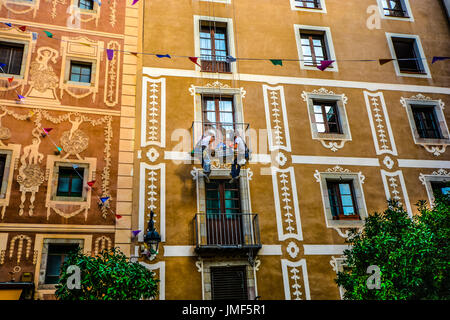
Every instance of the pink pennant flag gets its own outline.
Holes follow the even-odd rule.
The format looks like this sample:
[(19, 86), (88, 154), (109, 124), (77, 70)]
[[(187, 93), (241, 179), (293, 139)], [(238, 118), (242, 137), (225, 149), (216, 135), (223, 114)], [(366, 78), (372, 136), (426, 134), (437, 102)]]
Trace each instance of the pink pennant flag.
[(107, 53), (108, 60), (112, 60), (114, 56), (114, 50), (110, 49), (106, 49)]
[(333, 62), (336, 62), (333, 60), (323, 60), (325, 61), (321, 61), (321, 65), (316, 67), (320, 70), (323, 71), (329, 67), (330, 67)]
[(53, 128), (43, 128), (43, 130), (48, 136), (49, 133)]

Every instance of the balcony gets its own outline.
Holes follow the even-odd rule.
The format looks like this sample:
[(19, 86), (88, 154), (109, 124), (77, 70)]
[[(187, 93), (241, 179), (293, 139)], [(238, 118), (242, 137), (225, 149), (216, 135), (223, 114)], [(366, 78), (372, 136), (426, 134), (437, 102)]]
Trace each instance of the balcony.
[[(212, 131), (215, 135), (215, 141), (213, 144), (214, 153), (210, 155), (212, 161), (217, 160), (221, 164), (231, 164), (234, 160), (234, 136), (237, 135), (241, 136), (250, 150), (251, 150), (251, 140), (249, 134), (250, 125), (247, 123), (240, 123), (234, 122), (230, 123), (224, 122), (211, 122), (193, 121), (191, 128), (192, 144), (194, 148), (190, 155), (200, 160), (202, 156), (202, 151), (199, 143), (203, 137), (208, 135)], [(250, 160), (251, 158), (251, 151), (250, 153)]]
[(213, 255), (223, 253), (223, 254), (246, 255), (250, 250), (254, 256), (261, 247), (258, 215), (249, 213), (228, 213), (224, 214), (216, 213), (197, 213), (193, 219), (194, 229), (195, 250), (202, 255)]
[(225, 56), (213, 55), (203, 55), (202, 53), (201, 58), (201, 71), (204, 72), (230, 73), (231, 71), (230, 63), (228, 62), (227, 61)]

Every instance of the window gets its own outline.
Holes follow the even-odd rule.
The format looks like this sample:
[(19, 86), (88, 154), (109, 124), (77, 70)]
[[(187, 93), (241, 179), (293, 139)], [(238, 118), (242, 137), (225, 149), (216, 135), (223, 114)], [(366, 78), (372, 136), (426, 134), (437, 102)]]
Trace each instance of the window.
[(388, 16), (399, 17), (408, 17), (408, 15), (403, 0), (382, 0), (384, 15)]
[(302, 69), (319, 71), (316, 66), (320, 66), (321, 62), (325, 60), (333, 60), (334, 62), (327, 68), (323, 71), (330, 72), (336, 72), (338, 71), (335, 52), (332, 40), (331, 32), (329, 27), (299, 25), (295, 24), (294, 29), (298, 51), (301, 70)]
[(434, 108), (418, 106), (411, 106), (413, 114), (416, 127), (420, 138), (437, 139), (441, 139), (442, 137)]
[(392, 39), (393, 44), (398, 65), (401, 72), (408, 73), (424, 73), (424, 69), (421, 56), (420, 57), (415, 39), (394, 37)]
[(445, 195), (450, 194), (450, 182), (438, 181), (431, 181), (431, 185), (433, 192), (433, 194)]
[(65, 244), (61, 243), (48, 243), (48, 250), (46, 266), (45, 277), (45, 284), (57, 284), (59, 279), (61, 268), (62, 265), (67, 258), (68, 254), (73, 251), (77, 250), (79, 248), (79, 244), (73, 243), (67, 243)]
[(4, 63), (6, 66), (2, 67), (3, 70), (0, 70), (3, 73), (8, 74), (19, 75), (21, 74), (23, 54), (24, 54), (24, 44), (4, 42), (0, 40), (0, 63)]
[(5, 154), (0, 154), (0, 190), (2, 190), (3, 185), (4, 181), (3, 181), (5, 176), (6, 176), (5, 172), (6, 166), (6, 161), (7, 155)]
[(358, 211), (355, 199), (355, 194), (352, 180), (344, 181), (333, 181), (327, 180), (328, 195), (329, 197), (330, 205), (332, 216), (334, 220), (341, 220), (350, 219), (352, 220), (359, 219)]
[(318, 133), (334, 133), (341, 134), (342, 132), (340, 128), (338, 112), (337, 107), (335, 102), (326, 102), (314, 101), (314, 116), (317, 129)]
[(227, 24), (213, 21), (202, 21), (200, 24), (200, 50), (201, 70), (207, 72), (230, 72), (230, 65), (227, 61), (226, 57), (229, 55), (228, 50), (227, 28)]
[(85, 83), (90, 83), (91, 81), (91, 77), (92, 65), (91, 63), (72, 61), (70, 63), (70, 81), (80, 82)]
[(230, 184), (228, 180), (218, 179), (206, 184), (206, 219), (207, 241), (208, 245), (223, 245), (234, 246), (244, 243), (243, 234), (243, 224), (241, 211), (239, 182), (235, 181)]
[(83, 182), (84, 170), (83, 168), (63, 167), (59, 167), (57, 192), (55, 195), (65, 197), (82, 197), (83, 191)]
[(328, 55), (326, 46), (325, 42), (325, 38), (323, 33), (318, 34), (301, 31), (301, 43), (304, 62), (305, 66), (316, 66), (320, 65), (321, 61), (328, 60)]
[(295, 5), (296, 7), (307, 8), (317, 9), (321, 9), (321, 5), (320, 0), (295, 0)]
[(245, 266), (235, 266), (231, 267), (210, 267), (211, 281), (211, 294), (212, 300), (248, 300), (247, 279)]
[(93, 0), (79, 0), (79, 7), (80, 9), (93, 10), (94, 5)]
[(223, 142), (221, 139), (230, 140), (231, 144), (233, 140), (234, 125), (235, 121), (233, 101), (233, 99), (231, 98), (215, 96), (217, 97), (205, 96), (203, 98), (203, 105), (202, 109), (203, 115), (203, 133), (207, 132), (208, 130), (212, 129), (216, 132), (217, 140)]

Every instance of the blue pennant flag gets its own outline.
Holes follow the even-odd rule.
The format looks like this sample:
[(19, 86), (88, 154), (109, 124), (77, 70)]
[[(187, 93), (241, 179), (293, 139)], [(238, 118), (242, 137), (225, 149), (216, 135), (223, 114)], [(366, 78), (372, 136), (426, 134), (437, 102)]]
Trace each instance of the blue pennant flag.
[(103, 202), (101, 203), (103, 204), (111, 197), (103, 197), (99, 199)]
[(171, 56), (169, 54), (163, 55), (157, 54), (155, 55), (159, 58), (169, 58), (170, 60)]
[(12, 27), (12, 24), (10, 23), (3, 23), (9, 27)]
[(79, 165), (75, 164), (72, 165), (74, 169), (80, 168), (79, 167)]
[(6, 67), (6, 64), (4, 63), (0, 63), (0, 68)]
[(434, 56), (432, 60), (432, 64), (433, 64), (438, 61), (441, 61), (450, 59), (450, 57), (442, 57)]
[(228, 63), (235, 62), (237, 61), (237, 59), (230, 55), (231, 56), (227, 56), (226, 58), (226, 62)]

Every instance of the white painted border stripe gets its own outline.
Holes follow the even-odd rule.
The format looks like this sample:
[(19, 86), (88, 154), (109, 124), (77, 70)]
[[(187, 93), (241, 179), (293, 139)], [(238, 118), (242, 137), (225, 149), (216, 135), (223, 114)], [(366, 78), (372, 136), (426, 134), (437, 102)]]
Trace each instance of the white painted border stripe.
[[(164, 257), (184, 257), (197, 256), (194, 249), (194, 246), (164, 246)], [(281, 245), (263, 245), (261, 249), (258, 251), (258, 255), (281, 256), (282, 254), (282, 249)]]
[(368, 166), (373, 166), (378, 167), (380, 166), (379, 159), (375, 158), (366, 158), (344, 157), (332, 157), (310, 156), (304, 156), (292, 155), (292, 163), (297, 164), (313, 164), (336, 165), (345, 165)]
[(344, 250), (349, 249), (350, 249), (350, 246), (346, 245), (303, 245), (304, 249), (304, 255), (342, 255)]
[(398, 161), (399, 167), (416, 168), (436, 168), (440, 169), (441, 168), (450, 169), (450, 161), (432, 160), (425, 160), (403, 159), (398, 159)]
[(165, 300), (165, 262), (163, 261), (159, 262), (155, 264), (149, 264), (140, 261), (139, 263), (145, 267), (150, 270), (154, 270), (159, 269), (159, 276), (160, 280), (159, 287), (159, 300)]
[[(429, 86), (408, 85), (384, 83), (365, 82), (307, 78), (302, 78), (282, 76), (274, 76), (251, 74), (240, 74), (224, 75), (226, 74), (220, 76), (222, 80), (233, 80), (238, 77), (240, 81), (265, 82), (273, 85), (276, 84), (291, 84), (298, 85), (319, 86), (365, 89), (372, 91), (376, 91), (380, 90), (391, 91), (420, 92), (423, 93), (450, 94), (450, 88)], [(202, 74), (193, 70), (175, 69), (161, 68), (143, 67), (143, 73), (154, 77), (165, 76), (213, 79), (218, 79), (215, 75)]]

